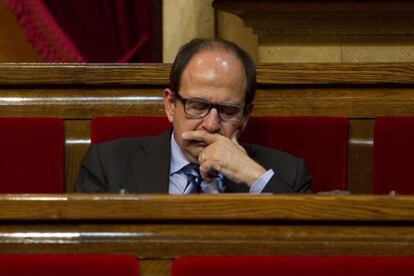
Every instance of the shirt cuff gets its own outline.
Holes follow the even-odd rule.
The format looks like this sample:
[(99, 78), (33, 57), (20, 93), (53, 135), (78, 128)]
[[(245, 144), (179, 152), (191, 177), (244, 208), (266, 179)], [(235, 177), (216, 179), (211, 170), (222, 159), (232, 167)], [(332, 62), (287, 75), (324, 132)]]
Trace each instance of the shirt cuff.
[(261, 193), (271, 178), (274, 174), (274, 172), (271, 168), (270, 170), (266, 171), (262, 176), (258, 178), (256, 182), (250, 187), (250, 189), (249, 193)]

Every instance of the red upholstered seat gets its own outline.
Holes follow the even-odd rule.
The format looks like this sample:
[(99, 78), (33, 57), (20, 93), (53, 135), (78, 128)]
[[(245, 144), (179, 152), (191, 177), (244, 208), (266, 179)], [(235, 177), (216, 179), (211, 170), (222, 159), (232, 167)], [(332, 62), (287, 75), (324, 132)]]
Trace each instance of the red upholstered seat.
[(235, 275), (242, 276), (259, 275), (263, 276), (267, 275), (286, 276), (318, 276), (322, 275), (349, 276), (364, 276), (368, 275), (385, 276), (393, 276), (414, 275), (414, 257), (390, 256), (325, 256), (321, 257), (317, 256), (213, 256), (201, 256), (199, 257), (181, 257), (173, 262), (171, 276), (190, 276), (194, 275), (201, 276), (209, 275), (222, 276)]
[(312, 187), (313, 192), (327, 191), (336, 189), (343, 190), (347, 190), (347, 183), (348, 129), (349, 123), (347, 118), (339, 117), (278, 117), (251, 117), (241, 141), (258, 144), (285, 151), (305, 160), (310, 174), (313, 178)]
[(64, 131), (63, 120), (56, 118), (0, 118), (0, 193), (64, 193)]
[(130, 137), (149, 136), (156, 135), (172, 127), (172, 126), (166, 117), (140, 116), (126, 116), (122, 117), (97, 117), (92, 120), (91, 125), (91, 143), (99, 143), (123, 137)]
[(129, 256), (93, 255), (0, 255), (0, 275), (15, 276), (25, 276), (29, 275), (34, 276), (83, 276), (139, 276), (139, 263), (137, 259)]
[(387, 194), (391, 191), (395, 191), (400, 194), (414, 194), (413, 176), (412, 172), (413, 168), (414, 144), (414, 117), (378, 117), (375, 122), (373, 141), (374, 139), (373, 152), (372, 175), (372, 193), (377, 194)]

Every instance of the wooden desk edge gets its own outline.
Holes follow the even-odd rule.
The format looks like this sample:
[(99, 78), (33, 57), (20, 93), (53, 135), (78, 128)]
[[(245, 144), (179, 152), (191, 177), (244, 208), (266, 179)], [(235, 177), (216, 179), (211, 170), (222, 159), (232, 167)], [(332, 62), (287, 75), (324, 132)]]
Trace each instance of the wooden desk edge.
[(253, 195), (243, 194), (221, 195), (196, 195), (184, 196), (133, 194), (122, 195), (114, 194), (30, 194), (22, 194), (10, 195), (0, 195), (0, 220), (7, 220), (120, 220), (143, 221), (168, 221), (175, 220), (192, 221), (243, 221), (247, 220), (272, 222), (295, 221), (355, 221), (378, 222), (382, 221), (395, 222), (414, 222), (414, 196), (334, 195)]
[[(0, 65), (0, 86), (45, 85), (155, 85), (167, 86), (171, 64), (163, 63), (113, 64), (109, 63), (91, 64), (67, 63), (5, 63)], [(414, 85), (414, 62), (400, 63), (389, 63), (300, 63), (296, 64), (286, 63), (265, 63), (257, 65), (257, 79), (258, 85), (282, 84), (303, 85), (325, 85), (329, 84), (374, 85), (382, 84), (405, 85)]]

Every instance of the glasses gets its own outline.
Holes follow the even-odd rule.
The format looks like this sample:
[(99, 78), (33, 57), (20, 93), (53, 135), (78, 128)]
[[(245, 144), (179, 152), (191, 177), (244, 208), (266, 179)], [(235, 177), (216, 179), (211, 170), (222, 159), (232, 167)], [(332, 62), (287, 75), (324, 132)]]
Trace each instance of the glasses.
[(184, 107), (184, 112), (188, 115), (197, 118), (203, 118), (208, 115), (212, 108), (215, 108), (217, 111), (221, 120), (228, 122), (240, 122), (244, 117), (246, 113), (246, 107), (244, 106), (233, 104), (218, 104), (212, 103), (208, 101), (203, 100), (194, 98), (184, 98), (177, 93), (175, 97), (182, 103)]

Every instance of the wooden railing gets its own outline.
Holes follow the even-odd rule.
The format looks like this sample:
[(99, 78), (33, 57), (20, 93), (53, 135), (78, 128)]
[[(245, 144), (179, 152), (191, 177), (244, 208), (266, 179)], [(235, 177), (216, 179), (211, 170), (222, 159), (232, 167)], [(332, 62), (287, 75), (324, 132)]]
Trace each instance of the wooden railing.
[(171, 262), (175, 257), (186, 255), (414, 255), (414, 197), (404, 196), (343, 196), (301, 195), (205, 195), (180, 196), (158, 195), (83, 195), (68, 194), (64, 195), (0, 195), (0, 254), (79, 253), (129, 254), (141, 259), (143, 275), (168, 275)]
[[(387, 115), (414, 115), (414, 63), (381, 63), (379, 64), (265, 64), (257, 66), (258, 88), (253, 115), (265, 115), (288, 116), (294, 115), (315, 116), (344, 116), (350, 118), (349, 155), (349, 188), (352, 193), (366, 193), (370, 191), (371, 169), (372, 133), (375, 117)], [(163, 116), (162, 91), (168, 84), (169, 64), (148, 64), (124, 65), (102, 64), (2, 64), (0, 67), (0, 116), (35, 117), (59, 117), (65, 119), (66, 153), (66, 184), (68, 192), (73, 191), (73, 183), (78, 171), (79, 162), (89, 144), (89, 121), (96, 116), (148, 115)]]

